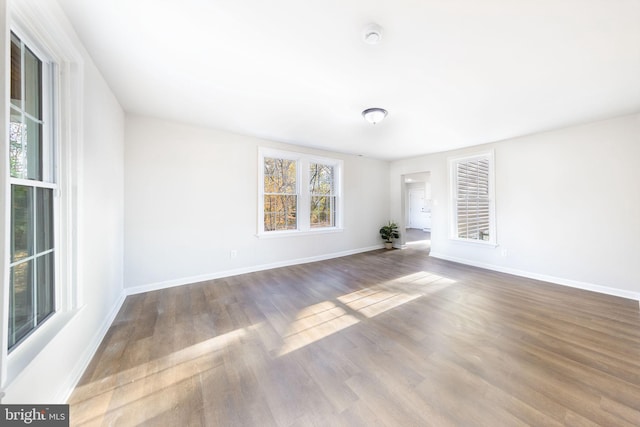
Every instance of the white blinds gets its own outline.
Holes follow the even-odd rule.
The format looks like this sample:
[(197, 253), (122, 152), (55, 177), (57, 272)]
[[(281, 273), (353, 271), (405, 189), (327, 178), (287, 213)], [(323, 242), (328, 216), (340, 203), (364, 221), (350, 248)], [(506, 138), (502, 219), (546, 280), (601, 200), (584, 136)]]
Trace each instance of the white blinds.
[(456, 196), (457, 237), (462, 239), (481, 240), (490, 240), (490, 213), (489, 170), (490, 164), (488, 156), (475, 159), (458, 162), (456, 172), (456, 182), (455, 186)]

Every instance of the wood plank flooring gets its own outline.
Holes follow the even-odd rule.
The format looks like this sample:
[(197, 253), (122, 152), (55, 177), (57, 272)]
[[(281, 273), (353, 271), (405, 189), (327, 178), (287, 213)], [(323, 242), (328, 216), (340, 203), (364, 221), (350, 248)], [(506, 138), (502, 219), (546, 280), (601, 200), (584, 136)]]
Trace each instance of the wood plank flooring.
[(157, 426), (627, 426), (640, 426), (640, 317), (638, 302), (587, 292), (429, 258), (423, 245), (411, 245), (407, 250), (375, 251), (338, 259), (249, 274), (131, 296), (126, 301), (70, 400), (72, 425)]

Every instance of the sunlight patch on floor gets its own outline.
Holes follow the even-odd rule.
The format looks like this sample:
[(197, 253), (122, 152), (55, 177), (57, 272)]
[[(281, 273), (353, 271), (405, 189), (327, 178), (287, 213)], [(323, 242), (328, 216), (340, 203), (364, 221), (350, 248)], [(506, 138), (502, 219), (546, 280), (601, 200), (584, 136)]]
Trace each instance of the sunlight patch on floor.
[(407, 241), (405, 244), (408, 246), (425, 245), (425, 246), (430, 243), (430, 241), (429, 239), (426, 239), (422, 240)]
[(284, 338), (284, 344), (278, 353), (278, 357), (284, 355), (308, 345), (355, 324), (364, 318), (372, 318), (421, 297), (437, 291), (456, 281), (431, 273), (422, 271), (395, 279), (377, 287), (365, 288), (337, 297), (336, 301), (324, 301), (304, 308), (296, 315), (296, 320), (291, 323)]
[(399, 278), (394, 280), (394, 282), (423, 284), (423, 285), (432, 283), (438, 281), (443, 281), (449, 284), (456, 281), (437, 274), (425, 271), (420, 271), (418, 272), (403, 276)]
[[(174, 384), (187, 383), (200, 374), (215, 367), (217, 363), (215, 358), (220, 357), (219, 351), (231, 345), (240, 343), (244, 336), (260, 327), (261, 323), (244, 328), (240, 328), (179, 350), (157, 359), (153, 359), (129, 369), (99, 378), (77, 387), (75, 394), (93, 396), (85, 401), (74, 402), (72, 415), (76, 424), (87, 423), (104, 415), (106, 420), (116, 421), (124, 411), (128, 414), (136, 413), (142, 418), (150, 414), (145, 409), (151, 400), (156, 406), (165, 401), (168, 407), (154, 407), (155, 414), (171, 409), (170, 405), (175, 405), (175, 399), (157, 399), (157, 394), (175, 389)], [(132, 407), (140, 407), (140, 411), (131, 411)], [(113, 395), (114, 389), (119, 389), (118, 396)], [(138, 419), (137, 422), (144, 423), (146, 419)], [(85, 389), (91, 389), (92, 393), (86, 393)]]
[(285, 342), (277, 356), (281, 356), (301, 348), (341, 330), (353, 325), (359, 322), (359, 320), (346, 312), (343, 308), (336, 306), (332, 301), (325, 301), (305, 308), (299, 312), (295, 320), (290, 326), (284, 338)]
[(373, 317), (420, 297), (420, 294), (407, 294), (399, 292), (392, 292), (385, 290), (362, 290), (337, 298), (344, 304), (351, 309), (369, 318)]

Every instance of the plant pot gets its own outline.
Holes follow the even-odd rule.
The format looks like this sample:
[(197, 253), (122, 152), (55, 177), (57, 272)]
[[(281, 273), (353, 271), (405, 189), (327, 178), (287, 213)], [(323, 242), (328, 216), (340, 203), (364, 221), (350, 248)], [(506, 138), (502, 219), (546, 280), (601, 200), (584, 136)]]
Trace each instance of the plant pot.
[(386, 249), (393, 249), (393, 243), (391, 242), (384, 242), (384, 245)]

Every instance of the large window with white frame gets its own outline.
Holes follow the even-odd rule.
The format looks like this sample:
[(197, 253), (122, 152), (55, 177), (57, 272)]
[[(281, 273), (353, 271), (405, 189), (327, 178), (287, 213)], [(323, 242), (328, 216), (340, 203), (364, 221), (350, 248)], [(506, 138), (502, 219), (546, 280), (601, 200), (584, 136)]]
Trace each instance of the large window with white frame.
[(11, 350), (36, 329), (55, 311), (56, 243), (54, 226), (56, 215), (54, 196), (57, 189), (55, 159), (55, 148), (52, 136), (52, 89), (51, 64), (40, 56), (17, 35), (11, 32), (10, 113), (8, 143), (10, 199), (10, 248), (8, 252), (9, 278), (8, 349)]
[(309, 164), (309, 173), (310, 215), (310, 228), (317, 228), (336, 227), (337, 201), (336, 181), (337, 172), (337, 168), (335, 164), (318, 161), (311, 161)]
[(475, 155), (449, 159), (449, 167), (451, 175), (452, 214), (451, 229), (451, 238), (455, 240), (496, 245), (495, 207), (494, 184), (494, 161), (493, 150)]
[(3, 40), (9, 53), (3, 62), (8, 81), (5, 101), (0, 108), (4, 116), (3, 135), (5, 143), (0, 151), (0, 189), (4, 196), (0, 200), (3, 221), (0, 225), (0, 239), (3, 243), (0, 260), (2, 275), (0, 286), (2, 304), (0, 308), (0, 387), (6, 387), (30, 364), (76, 315), (83, 302), (80, 282), (78, 205), (81, 192), (82, 113), (84, 62), (79, 43), (68, 37), (67, 29), (58, 20), (48, 19), (57, 7), (47, 2), (11, 2), (6, 5), (9, 12), (9, 30)]
[(258, 235), (263, 236), (340, 230), (342, 225), (341, 191), (342, 161), (339, 160), (280, 150), (261, 148), (259, 152), (259, 212)]

